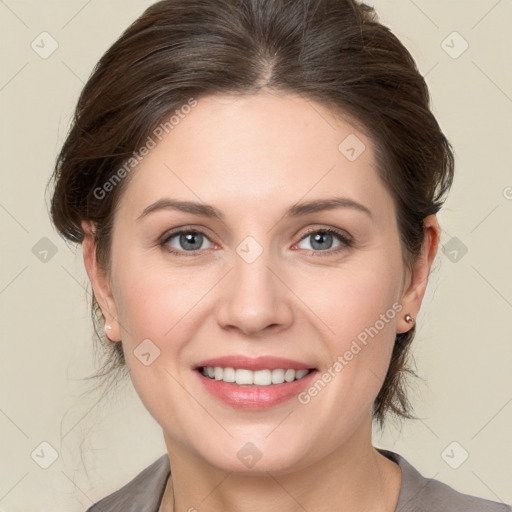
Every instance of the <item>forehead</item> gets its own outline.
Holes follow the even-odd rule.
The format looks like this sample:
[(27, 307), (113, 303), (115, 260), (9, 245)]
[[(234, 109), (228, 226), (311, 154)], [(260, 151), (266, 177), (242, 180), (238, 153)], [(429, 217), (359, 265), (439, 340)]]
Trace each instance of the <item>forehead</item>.
[(161, 141), (153, 135), (156, 145), (139, 163), (134, 171), (121, 202), (127, 208), (140, 211), (149, 203), (166, 196), (197, 201), (202, 200), (229, 209), (253, 206), (287, 205), (301, 200), (336, 194), (350, 197), (361, 202), (370, 196), (374, 203), (390, 201), (378, 176), (371, 140), (343, 118), (317, 103), (298, 96), (264, 92), (251, 96), (217, 95), (200, 98), (195, 106), (176, 118), (172, 128), (160, 135)]

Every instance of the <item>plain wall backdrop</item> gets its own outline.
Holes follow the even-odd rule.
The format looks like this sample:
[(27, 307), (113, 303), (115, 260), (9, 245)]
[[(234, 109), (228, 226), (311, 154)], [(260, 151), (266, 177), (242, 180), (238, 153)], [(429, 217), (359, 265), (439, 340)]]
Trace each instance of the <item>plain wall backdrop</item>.
[[(49, 222), (45, 189), (80, 91), (96, 62), (127, 26), (153, 2), (137, 0), (26, 1), (0, 0), (0, 49), (1, 169), (0, 208), (1, 241), (0, 292), (1, 332), (0, 391), (0, 511), (79, 512), (122, 485), (166, 451), (160, 427), (143, 407), (129, 380), (107, 401), (97, 403), (97, 397), (80, 398), (89, 385), (81, 379), (93, 372), (95, 365), (89, 309), (89, 290), (80, 248), (75, 252), (61, 240)], [(464, 492), (508, 503), (512, 502), (512, 371), (512, 226), (512, 169), (510, 156), (512, 127), (511, 0), (373, 0), (382, 22), (390, 27), (412, 53), (431, 90), (433, 110), (456, 153), (456, 178), (450, 197), (438, 218), (444, 232), (419, 319), (413, 352), (420, 379), (411, 380), (411, 397), (420, 420), (404, 422), (401, 428), (390, 423), (383, 434), (375, 430), (374, 445), (397, 451), (426, 476), (436, 478)]]

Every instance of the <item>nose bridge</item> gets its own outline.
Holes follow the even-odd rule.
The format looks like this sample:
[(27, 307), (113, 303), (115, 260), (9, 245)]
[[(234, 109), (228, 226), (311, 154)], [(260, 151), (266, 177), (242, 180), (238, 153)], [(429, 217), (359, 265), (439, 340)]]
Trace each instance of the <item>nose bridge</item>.
[(264, 247), (254, 237), (250, 236), (242, 241), (236, 249), (233, 260), (233, 267), (222, 296), (221, 303), (218, 313), (218, 322), (225, 327), (236, 327), (247, 334), (259, 332), (269, 326), (286, 325), (291, 319), (291, 312), (287, 297), (286, 288), (280, 280), (276, 277), (277, 269), (276, 259), (269, 247)]

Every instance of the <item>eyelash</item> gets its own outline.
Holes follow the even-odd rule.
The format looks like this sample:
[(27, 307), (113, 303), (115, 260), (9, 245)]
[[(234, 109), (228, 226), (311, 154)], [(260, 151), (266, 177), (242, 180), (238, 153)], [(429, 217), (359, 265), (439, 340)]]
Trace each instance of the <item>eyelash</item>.
[[(351, 238), (339, 231), (332, 228), (314, 228), (309, 230), (300, 238), (299, 242), (300, 242), (309, 236), (316, 233), (329, 234), (333, 235), (339, 239), (343, 244), (339, 248), (322, 251), (305, 250), (310, 254), (308, 255), (325, 257), (326, 256), (331, 256), (339, 252), (344, 249), (352, 247), (354, 242)], [(171, 239), (178, 235), (185, 233), (191, 233), (204, 235), (209, 240), (208, 235), (199, 229), (190, 229), (181, 229), (164, 235), (164, 239), (160, 242), (160, 246), (167, 252), (179, 257), (189, 257), (197, 256), (199, 251), (177, 251), (173, 249), (169, 249), (168, 244)]]

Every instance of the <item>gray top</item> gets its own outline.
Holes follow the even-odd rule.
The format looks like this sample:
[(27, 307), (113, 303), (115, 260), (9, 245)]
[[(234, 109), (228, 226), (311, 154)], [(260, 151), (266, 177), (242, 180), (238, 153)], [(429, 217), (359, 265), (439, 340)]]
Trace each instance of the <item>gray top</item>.
[[(512, 512), (512, 507), (503, 503), (488, 500), (465, 494), (460, 493), (440, 481), (423, 477), (406, 459), (394, 452), (378, 448), (379, 452), (399, 465), (402, 473), (402, 482), (397, 506), (394, 512), (453, 512), (457, 511), (470, 512)], [(170, 472), (170, 467), (168, 455), (164, 454), (121, 488), (92, 505), (86, 512), (158, 512), (163, 495)]]

